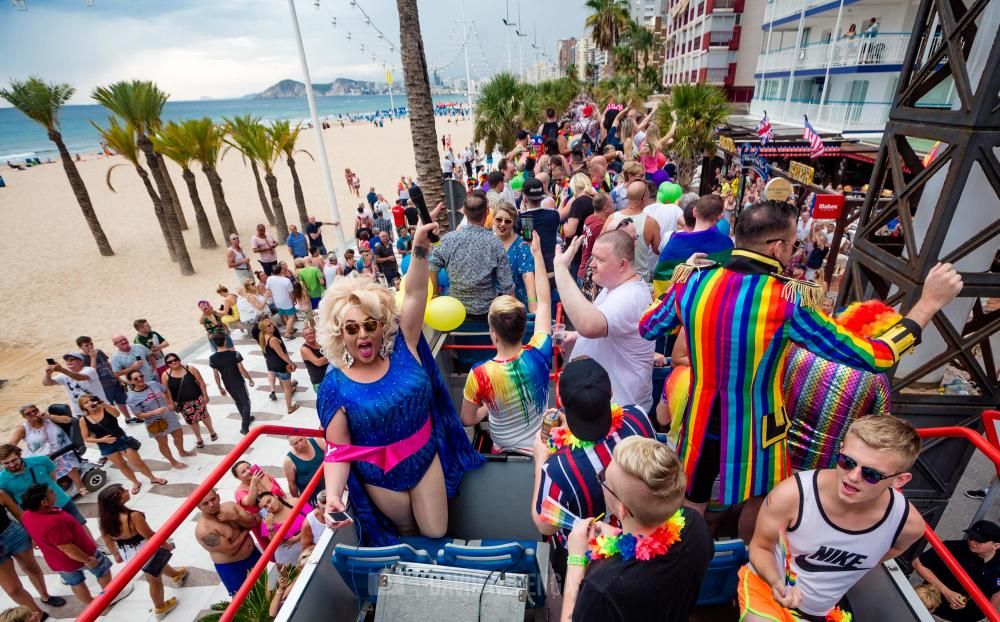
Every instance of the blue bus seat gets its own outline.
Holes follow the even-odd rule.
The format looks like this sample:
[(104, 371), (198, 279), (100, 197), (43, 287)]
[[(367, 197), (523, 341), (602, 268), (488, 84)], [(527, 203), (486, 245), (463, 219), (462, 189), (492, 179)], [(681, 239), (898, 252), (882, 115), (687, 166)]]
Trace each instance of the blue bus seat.
[(748, 560), (748, 553), (745, 543), (741, 539), (719, 540), (714, 543), (715, 551), (701, 586), (696, 606), (705, 606), (727, 604), (732, 602), (737, 597), (738, 571)]
[(438, 554), (437, 561), (439, 565), (489, 571), (501, 571), (527, 575), (531, 586), (532, 608), (544, 607), (545, 598), (544, 583), (536, 554), (536, 547), (547, 545), (534, 541), (476, 540), (470, 540), (466, 545), (446, 544)]
[(331, 561), (346, 584), (359, 600), (366, 603), (375, 603), (377, 596), (378, 575), (381, 570), (401, 561), (429, 564), (434, 564), (433, 560), (426, 550), (416, 549), (406, 543), (384, 547), (360, 547), (338, 544), (334, 548)]

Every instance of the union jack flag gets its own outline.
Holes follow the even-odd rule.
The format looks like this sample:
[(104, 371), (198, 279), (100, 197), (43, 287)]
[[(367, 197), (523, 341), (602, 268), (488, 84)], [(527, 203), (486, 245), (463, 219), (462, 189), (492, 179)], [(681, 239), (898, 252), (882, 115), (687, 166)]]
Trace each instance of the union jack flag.
[(761, 144), (763, 145), (767, 144), (773, 140), (774, 135), (771, 123), (768, 118), (766, 111), (764, 111), (764, 115), (757, 127), (757, 131)]
[(807, 117), (804, 115), (804, 133), (803, 137), (809, 144), (810, 149), (809, 156), (812, 160), (820, 156), (825, 152), (825, 148), (820, 137), (809, 122)]

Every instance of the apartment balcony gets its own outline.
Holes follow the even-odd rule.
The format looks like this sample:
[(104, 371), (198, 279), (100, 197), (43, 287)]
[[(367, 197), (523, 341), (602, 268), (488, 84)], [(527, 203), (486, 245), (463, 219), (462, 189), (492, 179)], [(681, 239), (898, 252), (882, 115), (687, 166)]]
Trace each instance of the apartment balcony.
[(782, 98), (755, 98), (751, 101), (750, 113), (753, 118), (761, 118), (766, 110), (771, 123), (799, 128), (803, 128), (803, 116), (808, 116), (810, 122), (817, 131), (831, 133), (881, 133), (887, 122), (892, 102), (866, 102), (828, 101), (822, 105), (818, 101), (808, 100), (792, 100), (787, 102)]
[(714, 10), (731, 10), (736, 8), (738, 4), (742, 4), (745, 0), (715, 0), (714, 5)]
[(824, 73), (828, 63), (832, 69), (856, 67), (874, 68), (881, 65), (902, 65), (912, 33), (885, 33), (870, 37), (843, 38), (829, 42), (819, 42), (800, 47), (793, 46), (761, 54), (758, 58), (756, 68), (758, 74), (764, 73), (787, 72), (794, 68), (798, 75), (801, 71), (806, 75)]
[[(803, 8), (803, 0), (769, 0), (764, 13), (764, 23), (763, 27), (766, 31), (768, 22), (773, 22), (799, 15)], [(830, 0), (806, 0), (805, 5), (806, 10), (822, 5), (830, 4)]]
[(705, 82), (709, 84), (723, 85), (727, 83), (727, 79), (729, 78), (730, 70), (729, 68), (720, 68), (713, 67), (705, 69)]

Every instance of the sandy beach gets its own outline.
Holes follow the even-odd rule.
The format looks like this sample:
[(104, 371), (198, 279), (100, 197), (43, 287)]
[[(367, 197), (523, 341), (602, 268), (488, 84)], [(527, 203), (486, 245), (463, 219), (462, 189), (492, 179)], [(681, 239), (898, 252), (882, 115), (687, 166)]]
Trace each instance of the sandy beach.
[[(66, 399), (62, 389), (41, 387), (45, 359), (76, 349), (74, 339), (87, 334), (109, 355), (114, 349), (109, 339), (118, 332), (133, 337), (132, 320), (145, 317), (179, 352), (195, 340), (204, 340), (195, 303), (200, 299), (218, 300), (215, 290), (220, 283), (235, 287), (234, 275), (225, 265), (226, 244), (216, 218), (209, 187), (199, 168), (194, 168), (201, 196), (219, 248), (200, 250), (194, 215), (178, 166), (170, 166), (190, 227), (184, 234), (197, 274), (184, 278), (170, 260), (148, 197), (131, 164), (117, 168), (112, 175), (115, 193), (104, 184), (108, 168), (125, 160), (89, 155), (77, 164), (116, 256), (101, 258), (59, 162), (20, 171), (3, 168), (7, 187), (0, 189), (0, 208), (6, 241), (0, 248), (0, 264), (5, 266), (0, 311), (4, 329), (0, 336), (0, 378), (8, 381), (0, 390), (0, 439), (21, 420), (16, 407), (25, 402), (49, 403)], [(416, 175), (408, 119), (375, 128), (367, 124), (335, 126), (324, 133), (345, 235), (350, 243), (357, 206), (372, 185), (392, 202), (399, 175)], [(265, 221), (251, 172), (237, 152), (230, 151), (219, 165), (227, 200), (247, 248), (256, 223)], [(325, 222), (331, 220), (319, 166), (302, 153), (295, 158), (309, 213)], [(282, 160), (275, 169), (285, 214), (290, 225), (298, 222), (289, 172)], [(472, 140), (472, 121), (456, 122), (438, 117), (438, 135), (451, 134), (456, 151)], [(353, 197), (343, 180), (343, 169), (350, 166), (360, 176), (362, 198)], [(315, 155), (315, 133), (304, 129), (298, 146)], [(323, 227), (328, 249), (337, 245), (334, 227)], [(286, 247), (282, 247), (280, 258), (291, 259)]]

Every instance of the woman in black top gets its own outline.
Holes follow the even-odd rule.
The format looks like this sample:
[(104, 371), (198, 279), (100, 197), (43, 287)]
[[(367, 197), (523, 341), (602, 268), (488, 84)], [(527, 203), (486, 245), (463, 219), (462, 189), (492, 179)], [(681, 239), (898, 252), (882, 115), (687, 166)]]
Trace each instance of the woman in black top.
[[(104, 488), (98, 496), (99, 524), (102, 538), (117, 564), (130, 560), (139, 550), (146, 540), (155, 534), (142, 512), (132, 510), (125, 505), (131, 498), (129, 493), (121, 485), (113, 484)], [(174, 568), (168, 564), (175, 545), (169, 542), (162, 546), (142, 568), (149, 586), (149, 593), (154, 605), (154, 612), (159, 618), (178, 606), (176, 597), (164, 598), (164, 588), (161, 574), (170, 577), (173, 587), (181, 587), (189, 572), (183, 567)]]
[(203, 378), (197, 369), (182, 365), (178, 355), (174, 353), (168, 353), (165, 358), (167, 369), (161, 376), (161, 384), (168, 389), (176, 406), (176, 411), (183, 416), (196, 438), (196, 448), (204, 448), (204, 443), (200, 428), (199, 422), (203, 422), (208, 430), (212, 441), (218, 440), (211, 418), (207, 410), (209, 399)]
[(320, 345), (316, 340), (316, 333), (315, 329), (311, 327), (307, 327), (303, 332), (304, 342), (300, 349), (300, 354), (302, 357), (308, 372), (312, 386), (317, 393), (320, 384), (325, 377), (329, 362), (320, 349)]
[(77, 402), (84, 415), (79, 421), (83, 441), (97, 445), (101, 454), (109, 459), (133, 485), (132, 494), (137, 494), (141, 487), (134, 471), (138, 471), (148, 478), (151, 483), (158, 485), (166, 484), (167, 480), (155, 477), (136, 450), (128, 445), (129, 436), (120, 426), (117, 420), (120, 411), (92, 395), (82, 395)]
[(265, 358), (267, 370), (275, 375), (280, 382), (284, 395), (288, 414), (295, 412), (300, 406), (292, 400), (295, 388), (292, 383), (291, 374), (296, 369), (296, 365), (292, 362), (288, 355), (287, 350), (282, 340), (278, 335), (272, 320), (266, 319), (258, 323), (259, 334), (258, 341)]

